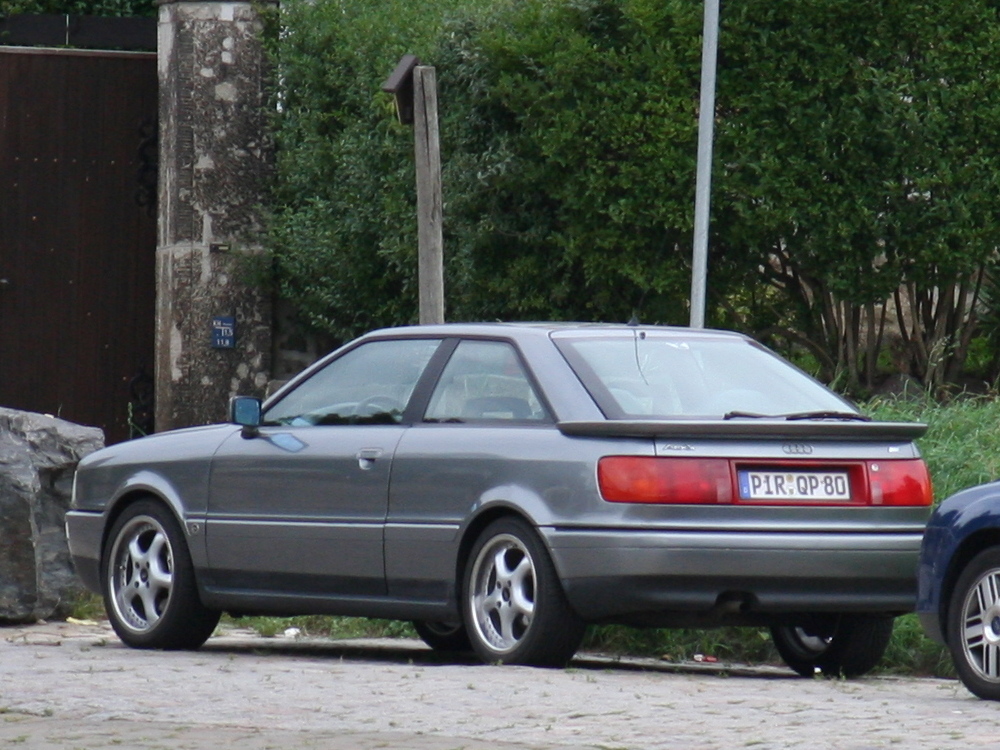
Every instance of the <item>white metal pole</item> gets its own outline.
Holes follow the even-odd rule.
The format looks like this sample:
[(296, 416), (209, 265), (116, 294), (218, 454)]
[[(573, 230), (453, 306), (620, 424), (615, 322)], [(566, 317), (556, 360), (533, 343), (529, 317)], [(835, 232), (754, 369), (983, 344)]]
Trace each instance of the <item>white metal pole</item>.
[(692, 265), (690, 323), (691, 328), (703, 328), (705, 324), (708, 240), (711, 189), (717, 57), (719, 25), (719, 0), (704, 0), (704, 11), (702, 62), (698, 140), (696, 190)]

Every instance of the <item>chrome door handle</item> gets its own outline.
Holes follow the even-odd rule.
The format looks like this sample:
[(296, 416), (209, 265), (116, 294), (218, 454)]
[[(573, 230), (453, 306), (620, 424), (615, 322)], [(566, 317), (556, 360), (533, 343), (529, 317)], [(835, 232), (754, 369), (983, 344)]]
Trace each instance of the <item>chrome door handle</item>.
[(366, 448), (358, 451), (356, 455), (359, 465), (362, 470), (367, 470), (373, 467), (375, 461), (383, 455), (384, 451), (379, 448)]

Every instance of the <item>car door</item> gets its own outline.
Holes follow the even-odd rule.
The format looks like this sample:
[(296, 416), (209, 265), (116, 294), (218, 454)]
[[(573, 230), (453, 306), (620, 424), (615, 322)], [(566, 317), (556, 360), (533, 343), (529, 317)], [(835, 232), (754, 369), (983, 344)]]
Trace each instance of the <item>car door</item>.
[(383, 527), (387, 510), (390, 469), (395, 448), (406, 428), (402, 417), (423, 370), (441, 341), (425, 339), (371, 340), (338, 356), (265, 410), (260, 430), (246, 438), (238, 433), (223, 443), (213, 460), (206, 525), (210, 585), (224, 589), (298, 596), (305, 595), (368, 596), (385, 594)]
[[(432, 391), (424, 416), (401, 438), (394, 460), (385, 551), (389, 595), (439, 603), (454, 599), (456, 590), (455, 572), (461, 528), (472, 512), (484, 502), (520, 500), (525, 492), (525, 483), (545, 473), (557, 474), (563, 469), (556, 463), (550, 464), (542, 458), (552, 453), (552, 442), (560, 438), (549, 411), (515, 347), (508, 341), (467, 339), (458, 343)], [(563, 478), (553, 484), (566, 485)]]

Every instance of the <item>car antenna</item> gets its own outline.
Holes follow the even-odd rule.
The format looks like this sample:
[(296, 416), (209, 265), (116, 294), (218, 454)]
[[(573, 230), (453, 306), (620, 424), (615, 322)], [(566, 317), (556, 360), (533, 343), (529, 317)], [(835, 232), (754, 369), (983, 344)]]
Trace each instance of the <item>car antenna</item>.
[(632, 327), (637, 327), (641, 324), (637, 313), (633, 313), (632, 317), (630, 319), (627, 324), (627, 326)]

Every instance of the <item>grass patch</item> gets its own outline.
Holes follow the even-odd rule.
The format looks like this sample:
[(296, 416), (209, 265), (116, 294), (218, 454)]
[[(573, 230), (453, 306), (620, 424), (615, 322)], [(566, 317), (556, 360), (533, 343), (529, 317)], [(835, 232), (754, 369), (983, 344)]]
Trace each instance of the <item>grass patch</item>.
[(223, 623), (234, 627), (250, 629), (265, 637), (272, 637), (283, 634), (288, 628), (297, 628), (303, 637), (315, 637), (335, 639), (356, 638), (394, 638), (398, 637), (413, 638), (418, 637), (410, 622), (371, 618), (339, 617), (316, 615), (289, 617), (255, 616), (237, 617), (227, 616), (223, 617)]
[(896, 619), (892, 639), (876, 673), (921, 676), (948, 677), (956, 677), (949, 652), (946, 648), (932, 641), (924, 635), (916, 614), (908, 614)]
[(713, 657), (722, 662), (733, 662), (767, 664), (779, 664), (781, 660), (771, 642), (769, 632), (766, 628), (741, 627), (726, 627), (711, 629), (644, 629), (612, 625), (589, 627), (582, 648), (612, 654), (661, 658), (672, 661), (691, 660), (697, 655)]
[(1000, 431), (995, 428), (1000, 422), (1000, 399), (975, 396), (961, 396), (945, 404), (939, 404), (930, 399), (876, 399), (862, 406), (863, 410), (874, 418), (889, 421), (916, 421), (928, 424), (928, 431), (917, 443), (927, 463), (934, 483), (935, 497), (939, 501), (964, 488), (993, 480), (1000, 476)]
[(79, 620), (98, 620), (105, 619), (105, 611), (102, 597), (97, 594), (87, 591), (82, 591), (74, 600), (70, 608), (69, 616)]

